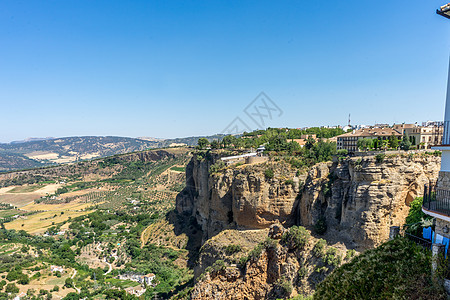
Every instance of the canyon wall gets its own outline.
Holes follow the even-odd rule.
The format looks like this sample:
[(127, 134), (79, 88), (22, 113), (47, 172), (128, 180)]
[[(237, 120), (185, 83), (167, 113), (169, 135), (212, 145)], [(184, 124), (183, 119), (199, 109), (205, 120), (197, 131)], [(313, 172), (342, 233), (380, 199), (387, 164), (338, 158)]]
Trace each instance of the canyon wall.
[(418, 154), (393, 154), (380, 157), (369, 156), (360, 158), (348, 158), (315, 165), (303, 174), (281, 158), (272, 159), (265, 163), (225, 167), (216, 172), (210, 172), (210, 167), (218, 162), (219, 156), (213, 152), (204, 157), (194, 155), (186, 170), (187, 186), (177, 197), (177, 212), (195, 217), (203, 232), (205, 241), (225, 229), (257, 229), (268, 228), (271, 224), (280, 223), (287, 227), (296, 224), (312, 228), (320, 221), (328, 227), (324, 237), (332, 243), (340, 241), (346, 244), (347, 248), (354, 248), (361, 250), (374, 247), (388, 238), (389, 226), (403, 224), (409, 210), (409, 204), (416, 197), (422, 195), (424, 184), (437, 179), (440, 163), (440, 157), (422, 153)]

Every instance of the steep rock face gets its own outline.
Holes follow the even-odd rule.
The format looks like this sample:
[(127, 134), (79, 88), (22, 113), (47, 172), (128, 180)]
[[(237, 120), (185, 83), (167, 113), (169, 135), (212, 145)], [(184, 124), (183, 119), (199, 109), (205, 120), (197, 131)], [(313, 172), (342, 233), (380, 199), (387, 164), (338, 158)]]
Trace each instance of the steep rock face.
[[(280, 222), (286, 225), (292, 225), (295, 220), (294, 216), (297, 197), (299, 192), (299, 183), (303, 179), (296, 176), (296, 170), (286, 163), (282, 162), (271, 162), (227, 168), (216, 173), (210, 174), (210, 168), (219, 158), (212, 156), (208, 159), (200, 159), (195, 155), (186, 169), (187, 187), (177, 196), (177, 212), (194, 216), (203, 229), (204, 241), (225, 229), (258, 229), (267, 228), (275, 222)], [(264, 173), (269, 169), (273, 170), (273, 176), (268, 176)]]
[[(194, 156), (186, 168), (187, 186), (178, 196), (176, 205), (178, 212), (193, 216), (202, 227), (204, 241), (225, 229), (257, 229), (268, 228), (271, 224), (279, 222), (286, 226), (297, 224), (305, 226), (313, 226), (320, 220), (325, 220), (328, 229), (325, 238), (331, 242), (344, 241), (348, 248), (357, 248), (361, 250), (374, 247), (388, 238), (389, 225), (402, 225), (409, 211), (409, 205), (412, 200), (423, 193), (423, 185), (437, 179), (440, 163), (440, 157), (422, 154), (388, 154), (383, 160), (370, 156), (359, 158), (350, 158), (340, 161), (317, 164), (311, 168), (306, 176), (299, 176), (296, 170), (283, 160), (257, 164), (225, 168), (215, 173), (210, 174), (209, 168), (218, 161), (218, 156), (212, 153), (205, 159)], [(273, 169), (273, 177), (265, 174), (267, 169)]]
[(274, 240), (264, 247), (259, 255), (249, 259), (245, 266), (239, 267), (232, 265), (207, 272), (195, 285), (191, 295), (191, 299), (232, 299), (236, 300), (255, 299), (276, 299), (285, 298), (299, 294), (309, 295), (322, 280), (336, 267), (352, 258), (342, 245), (329, 246), (323, 241), (320, 250), (316, 245), (321, 243), (316, 239), (311, 236), (303, 249), (289, 247), (281, 242)]
[(375, 157), (357, 158), (351, 158), (339, 163), (322, 163), (313, 167), (309, 172), (298, 208), (298, 222), (305, 226), (316, 224), (321, 219), (326, 221), (328, 228), (327, 239), (338, 239), (347, 243), (347, 247), (363, 249), (372, 248), (383, 242), (388, 238), (390, 225), (402, 226), (409, 211), (409, 204), (416, 197), (422, 195), (424, 185), (436, 180), (440, 165), (440, 157), (428, 155), (404, 155), (389, 155), (382, 161), (377, 161)]

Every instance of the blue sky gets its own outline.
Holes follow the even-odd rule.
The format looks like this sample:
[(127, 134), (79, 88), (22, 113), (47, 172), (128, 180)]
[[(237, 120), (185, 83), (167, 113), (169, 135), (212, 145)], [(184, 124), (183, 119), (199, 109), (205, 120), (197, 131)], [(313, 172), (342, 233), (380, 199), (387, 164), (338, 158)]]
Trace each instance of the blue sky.
[[(235, 117), (247, 118), (242, 110), (263, 90), (283, 111), (282, 116), (267, 120), (266, 126), (293, 127), (346, 124), (349, 112), (354, 124), (395, 123), (443, 119), (450, 44), (450, 21), (435, 14), (435, 10), (447, 0), (402, 1), (340, 1), (316, 3), (317, 1), (32, 1), (0, 1), (0, 143), (31, 137), (86, 135), (100, 135), (174, 137), (220, 133)], [(246, 119), (249, 127), (256, 127)]]

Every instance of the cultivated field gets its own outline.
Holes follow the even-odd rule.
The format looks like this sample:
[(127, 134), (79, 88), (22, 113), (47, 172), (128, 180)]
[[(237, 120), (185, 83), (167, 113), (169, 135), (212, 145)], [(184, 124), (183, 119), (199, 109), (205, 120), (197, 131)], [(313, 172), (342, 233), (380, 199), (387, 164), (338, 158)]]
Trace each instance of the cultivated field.
[(58, 184), (49, 184), (47, 185), (38, 184), (34, 185), (29, 185), (6, 187), (0, 189), (0, 203), (7, 203), (20, 208), (29, 204), (43, 196), (54, 193), (62, 185)]
[(87, 214), (93, 211), (88, 209), (93, 205), (91, 204), (78, 202), (77, 200), (69, 203), (55, 204), (34, 204), (36, 203), (29, 204), (21, 208), (21, 209), (29, 212), (36, 211), (36, 214), (21, 217), (13, 221), (4, 224), (7, 229), (24, 230), (32, 234), (44, 233), (47, 229), (53, 225), (66, 221), (69, 217), (74, 218), (78, 216)]

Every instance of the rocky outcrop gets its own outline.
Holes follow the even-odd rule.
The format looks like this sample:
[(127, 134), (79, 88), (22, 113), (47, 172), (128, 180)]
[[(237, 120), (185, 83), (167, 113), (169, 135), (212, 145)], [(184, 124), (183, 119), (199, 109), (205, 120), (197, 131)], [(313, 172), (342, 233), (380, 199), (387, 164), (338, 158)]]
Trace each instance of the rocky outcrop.
[(211, 173), (210, 169), (219, 159), (211, 153), (209, 158), (201, 158), (194, 156), (186, 170), (187, 181), (186, 188), (178, 195), (176, 205), (178, 212), (194, 216), (203, 229), (205, 241), (225, 229), (256, 229), (267, 228), (276, 221), (288, 226), (295, 223), (296, 204), (300, 190), (300, 182), (305, 179), (297, 176), (297, 170), (293, 168), (287, 163), (281, 161), (224, 168), (218, 172)]
[(258, 253), (249, 254), (249, 261), (243, 266), (216, 264), (200, 278), (191, 293), (191, 299), (232, 299), (236, 300), (255, 299), (274, 299), (287, 298), (298, 294), (309, 295), (322, 280), (336, 267), (352, 258), (353, 252), (348, 252), (341, 244), (334, 247), (328, 246), (324, 240), (309, 237), (305, 246), (301, 248), (291, 248), (281, 241), (269, 240), (261, 244), (263, 249)]
[(350, 248), (366, 249), (373, 247), (388, 239), (389, 225), (402, 225), (409, 211), (409, 205), (412, 200), (423, 193), (423, 185), (437, 179), (441, 157), (421, 153), (415, 154), (389, 154), (384, 157), (369, 156), (360, 158), (349, 158), (339, 161), (317, 164), (310, 169), (307, 175), (299, 175), (297, 170), (281, 159), (279, 161), (271, 160), (265, 163), (224, 168), (214, 173), (210, 173), (210, 167), (218, 162), (218, 155), (209, 152), (206, 157), (194, 156), (186, 169), (187, 187), (178, 196), (176, 205), (178, 212), (193, 216), (201, 226), (204, 234), (204, 241), (225, 229), (257, 229), (266, 228), (275, 223), (281, 223), (286, 227), (295, 224), (311, 227), (320, 223), (327, 228), (326, 238), (333, 242), (342, 240)]
[(436, 180), (440, 165), (440, 157), (422, 154), (405, 154), (403, 155), (387, 155), (384, 159), (380, 157), (351, 158), (339, 163), (322, 163), (313, 167), (309, 172), (298, 208), (298, 218), (297, 222), (305, 226), (315, 225), (320, 220), (326, 221), (328, 231), (326, 239), (344, 241), (349, 248), (367, 249), (372, 248), (387, 240), (390, 226), (395, 225), (402, 226), (409, 211), (409, 205), (416, 196), (422, 196), (424, 185)]
[[(342, 159), (315, 165), (303, 176), (283, 160), (266, 162), (261, 164), (226, 167), (214, 173), (210, 173), (210, 167), (216, 163), (218, 158), (211, 154), (209, 158), (199, 159), (194, 156), (187, 169), (187, 187), (177, 198), (177, 212), (193, 216), (202, 227), (204, 244), (200, 253), (196, 271), (197, 282), (191, 293), (192, 299), (271, 299), (284, 298), (298, 294), (306, 295), (311, 294), (315, 287), (345, 256), (349, 260), (355, 249), (359, 251), (375, 247), (388, 239), (390, 225), (404, 225), (411, 201), (422, 194), (424, 185), (436, 180), (440, 165), (440, 157), (423, 153), (395, 154)], [(280, 239), (292, 224), (303, 225), (327, 241), (320, 242), (326, 246), (319, 253), (313, 249), (318, 243), (317, 238), (312, 237), (304, 249), (291, 250)], [(269, 245), (265, 242), (263, 252), (255, 257), (255, 251), (246, 250), (228, 257), (225, 246), (231, 244), (236, 245), (248, 243), (240, 238), (247, 233), (241, 229), (258, 229), (264, 228), (270, 238)], [(247, 255), (251, 257), (245, 266), (235, 264)], [(287, 295), (286, 291), (291, 289), (293, 294)]]

